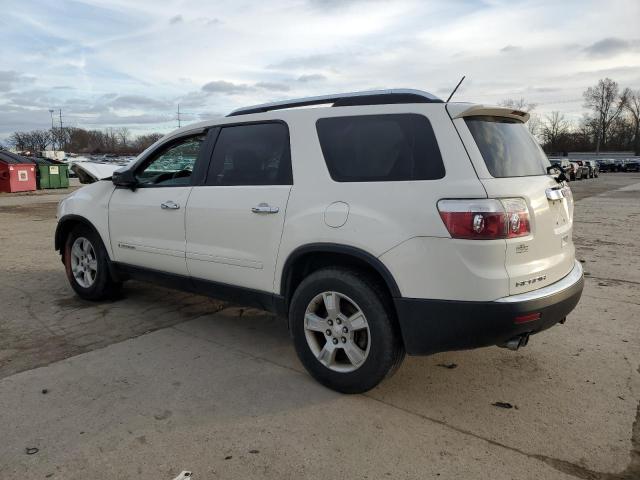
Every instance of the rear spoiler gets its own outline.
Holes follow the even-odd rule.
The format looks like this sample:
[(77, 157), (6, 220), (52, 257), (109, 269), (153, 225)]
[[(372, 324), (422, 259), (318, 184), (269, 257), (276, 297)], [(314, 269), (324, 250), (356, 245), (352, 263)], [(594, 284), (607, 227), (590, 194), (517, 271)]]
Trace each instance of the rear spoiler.
[(465, 103), (447, 103), (447, 109), (452, 119), (475, 116), (495, 116), (504, 117), (520, 121), (525, 124), (530, 118), (529, 113), (511, 108), (505, 107)]

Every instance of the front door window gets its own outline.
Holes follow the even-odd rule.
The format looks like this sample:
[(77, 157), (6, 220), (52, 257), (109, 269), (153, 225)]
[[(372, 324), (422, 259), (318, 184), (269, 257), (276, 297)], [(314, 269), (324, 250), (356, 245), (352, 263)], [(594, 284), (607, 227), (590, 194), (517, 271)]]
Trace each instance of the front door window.
[(150, 162), (141, 170), (136, 175), (141, 186), (185, 186), (190, 184), (190, 179), (201, 147), (205, 139), (205, 134), (184, 139), (179, 142), (168, 147), (152, 158)]

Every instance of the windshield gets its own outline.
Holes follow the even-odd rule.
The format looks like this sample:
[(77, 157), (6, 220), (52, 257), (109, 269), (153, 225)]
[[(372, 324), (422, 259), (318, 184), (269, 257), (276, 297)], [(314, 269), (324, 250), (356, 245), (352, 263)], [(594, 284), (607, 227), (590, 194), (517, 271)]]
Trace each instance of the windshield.
[(481, 153), (490, 174), (494, 177), (511, 177), (547, 175), (547, 168), (550, 164), (545, 154), (529, 132), (524, 124), (517, 120), (501, 117), (485, 116), (465, 117), (466, 123)]

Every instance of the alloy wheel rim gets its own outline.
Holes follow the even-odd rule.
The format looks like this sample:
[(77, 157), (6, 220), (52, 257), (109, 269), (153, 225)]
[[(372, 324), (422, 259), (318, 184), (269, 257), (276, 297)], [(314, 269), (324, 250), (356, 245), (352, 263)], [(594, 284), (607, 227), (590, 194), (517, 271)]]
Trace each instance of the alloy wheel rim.
[(71, 264), (71, 270), (75, 280), (82, 288), (89, 288), (94, 284), (97, 274), (97, 257), (93, 246), (89, 240), (84, 237), (78, 237), (74, 242), (71, 248), (70, 256)]
[(343, 294), (333, 291), (327, 291), (316, 295), (309, 304), (305, 312), (304, 323), (305, 338), (311, 351), (318, 361), (331, 370), (342, 373), (348, 373), (356, 370), (364, 364), (369, 354), (371, 341), (368, 322), (362, 310), (352, 299)]

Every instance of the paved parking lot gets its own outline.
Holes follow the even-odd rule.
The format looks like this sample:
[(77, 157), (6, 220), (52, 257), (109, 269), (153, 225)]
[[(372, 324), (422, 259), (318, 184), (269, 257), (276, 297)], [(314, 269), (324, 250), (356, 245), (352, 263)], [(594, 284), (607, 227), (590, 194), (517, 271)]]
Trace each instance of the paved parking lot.
[(640, 479), (640, 174), (614, 173), (571, 184), (577, 202), (574, 239), (587, 276), (582, 301), (564, 324), (532, 338), (529, 346), (516, 352), (495, 348), (408, 358), (394, 377), (366, 395), (343, 396), (319, 386), (304, 371), (294, 354), (284, 321), (261, 312), (134, 282), (127, 284), (123, 298), (103, 305), (79, 301), (68, 287), (60, 259), (52, 250), (56, 194), (29, 196), (25, 203), (0, 194), (0, 478), (121, 479), (172, 479), (183, 470), (192, 470), (194, 480), (225, 478), (399, 478), (586, 479)]

